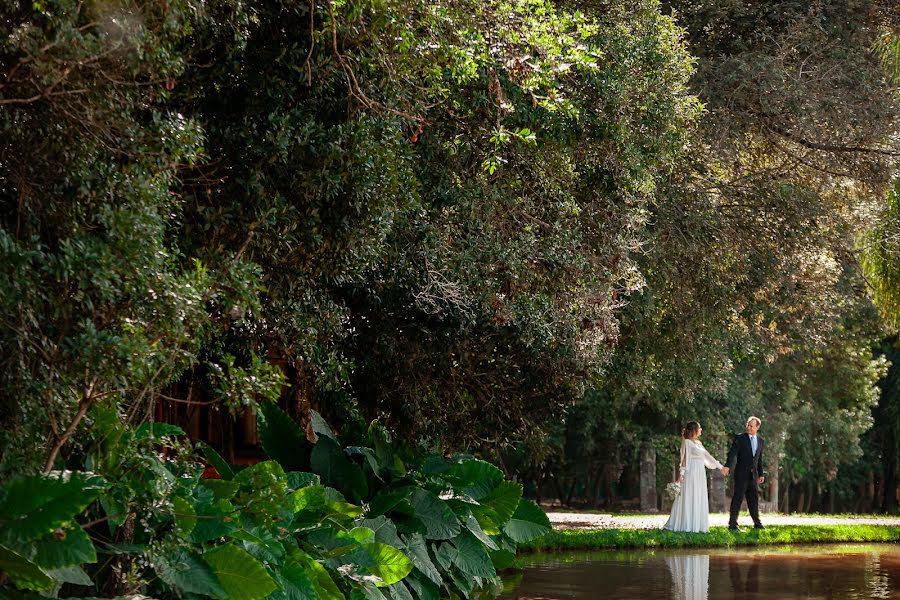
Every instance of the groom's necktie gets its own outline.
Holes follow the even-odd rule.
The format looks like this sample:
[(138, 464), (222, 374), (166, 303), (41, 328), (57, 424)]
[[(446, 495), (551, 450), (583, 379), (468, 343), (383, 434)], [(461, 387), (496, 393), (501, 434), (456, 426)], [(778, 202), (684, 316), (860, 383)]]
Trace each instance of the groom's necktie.
[(750, 436), (751, 444), (751, 450), (753, 455), (757, 454), (756, 453), (757, 447), (757, 441), (756, 436)]

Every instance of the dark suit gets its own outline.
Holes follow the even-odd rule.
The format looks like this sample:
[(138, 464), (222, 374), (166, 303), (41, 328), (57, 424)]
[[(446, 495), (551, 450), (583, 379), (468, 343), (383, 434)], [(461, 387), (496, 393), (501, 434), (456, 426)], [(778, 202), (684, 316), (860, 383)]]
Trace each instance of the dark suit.
[(738, 514), (742, 501), (746, 497), (748, 509), (755, 525), (760, 525), (758, 510), (758, 492), (757, 483), (758, 479), (763, 473), (762, 453), (764, 446), (763, 440), (757, 435), (757, 450), (755, 456), (752, 452), (750, 436), (746, 433), (735, 436), (727, 457), (726, 463), (734, 479), (734, 494), (731, 501), (729, 527), (736, 527)]

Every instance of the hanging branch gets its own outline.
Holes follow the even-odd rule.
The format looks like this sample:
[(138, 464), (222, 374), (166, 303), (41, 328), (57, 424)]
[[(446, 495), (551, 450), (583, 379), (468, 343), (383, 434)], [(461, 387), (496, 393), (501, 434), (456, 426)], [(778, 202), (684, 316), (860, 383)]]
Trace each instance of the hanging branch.
[(349, 94), (357, 99), (367, 108), (371, 110), (384, 111), (420, 123), (425, 122), (424, 118), (391, 108), (369, 98), (362, 90), (360, 86), (350, 63), (340, 52), (338, 48), (337, 27), (337, 23), (333, 8), (332, 0), (327, 0), (328, 8), (331, 22), (332, 34), (332, 52), (343, 70), (348, 89)]
[(53, 435), (56, 441), (48, 457), (43, 470), (45, 474), (51, 471), (56, 458), (60, 450), (74, 433), (86, 413), (92, 404), (100, 395), (93, 392), (96, 380), (89, 384), (85, 390), (77, 412), (65, 432), (61, 435)]

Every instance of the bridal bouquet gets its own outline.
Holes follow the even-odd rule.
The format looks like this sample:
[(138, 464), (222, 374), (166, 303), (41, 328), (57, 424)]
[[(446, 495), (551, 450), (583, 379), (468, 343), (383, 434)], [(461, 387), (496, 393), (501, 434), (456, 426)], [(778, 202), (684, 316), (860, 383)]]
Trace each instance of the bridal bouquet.
[(675, 481), (667, 484), (665, 488), (665, 494), (669, 500), (673, 500), (679, 496), (681, 492), (681, 486), (680, 482)]

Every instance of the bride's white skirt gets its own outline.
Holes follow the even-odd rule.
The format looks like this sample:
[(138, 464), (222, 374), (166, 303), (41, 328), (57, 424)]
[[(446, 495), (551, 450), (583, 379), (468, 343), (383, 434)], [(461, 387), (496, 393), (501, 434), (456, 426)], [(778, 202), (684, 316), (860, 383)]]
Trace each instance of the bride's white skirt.
[(693, 459), (688, 462), (684, 480), (681, 485), (681, 493), (675, 500), (672, 507), (670, 516), (664, 527), (672, 531), (695, 532), (707, 533), (709, 529), (709, 510), (706, 471), (703, 459)]

